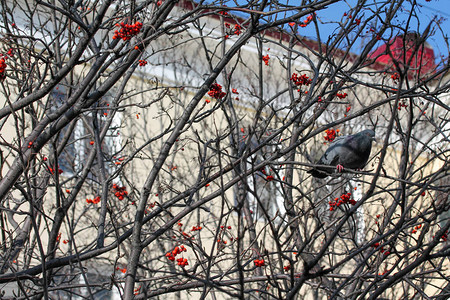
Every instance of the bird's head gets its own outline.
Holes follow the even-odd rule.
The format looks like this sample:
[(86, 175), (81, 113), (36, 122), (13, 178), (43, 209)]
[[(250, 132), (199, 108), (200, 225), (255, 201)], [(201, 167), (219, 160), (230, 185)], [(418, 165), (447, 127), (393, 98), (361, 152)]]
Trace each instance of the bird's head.
[(375, 131), (370, 129), (369, 129), (362, 131), (360, 134), (364, 135), (368, 137), (373, 141), (376, 141), (375, 136)]

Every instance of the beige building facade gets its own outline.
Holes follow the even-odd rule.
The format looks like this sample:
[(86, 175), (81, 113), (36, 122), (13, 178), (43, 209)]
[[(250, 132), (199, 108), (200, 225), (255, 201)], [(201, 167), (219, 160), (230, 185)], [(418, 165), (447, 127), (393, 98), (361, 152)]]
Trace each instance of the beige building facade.
[[(165, 148), (205, 81), (250, 26), (243, 18), (218, 13), (208, 15), (188, 24), (180, 32), (163, 34), (141, 50), (139, 36), (132, 39), (141, 55), (131, 68), (133, 72), (128, 81), (119, 82), (38, 150), (29, 173), (33, 177), (18, 181), (35, 193), (30, 197), (39, 204), (35, 211), (19, 187), (1, 201), (4, 235), (2, 242), (4, 251), (0, 258), (2, 269), (0, 288), (6, 297), (36, 295), (45, 292), (52, 298), (77, 298), (118, 299), (122, 298), (133, 246), (132, 235), (140, 204), (148, 194), (141, 231), (143, 247), (135, 290), (136, 299), (156, 297), (174, 299), (231, 299), (240, 292), (239, 284), (245, 285), (245, 298), (274, 297), (287, 297), (301, 279), (306, 281), (298, 291), (298, 299), (315, 299), (355, 297), (384, 284), (413, 265), (411, 261), (426, 254), (419, 249), (423, 246), (436, 256), (406, 274), (407, 280), (386, 289), (382, 296), (389, 299), (412, 298), (411, 290), (431, 296), (440, 294), (448, 273), (444, 256), (449, 246), (444, 238), (433, 246), (435, 234), (448, 223), (448, 159), (449, 143), (448, 76), (434, 76), (441, 71), (435, 69), (426, 85), (413, 76), (405, 80), (398, 91), (400, 81), (387, 65), (358, 63), (359, 56), (338, 49), (321, 54), (316, 42), (292, 34), (293, 27), (284, 31), (269, 29), (248, 40), (216, 78), (215, 87), (227, 95), (208, 93), (198, 103), (171, 147)], [(323, 130), (333, 130), (337, 136), (355, 133), (368, 128), (375, 128), (378, 142), (373, 145), (371, 159), (364, 170), (316, 181), (307, 172), (329, 145)], [(25, 109), (2, 119), (2, 179), (17, 160), (17, 152), (36, 127)], [(36, 116), (49, 117), (67, 103), (97, 62), (87, 58), (35, 105)], [(7, 284), (5, 278), (41, 265), (44, 260), (57, 264), (57, 259), (69, 261), (45, 273), (54, 280), (46, 285), (42, 273), (32, 276), (38, 283), (24, 277)], [(2, 109), (21, 98), (12, 75), (3, 82), (13, 87), (2, 98)], [(347, 203), (330, 212), (330, 203), (347, 192), (358, 202), (357, 209)], [(98, 87), (102, 88), (122, 62), (118, 60), (96, 77)], [(174, 20), (194, 10), (189, 3), (174, 8), (167, 20)], [(146, 190), (148, 180), (165, 149), (165, 159), (150, 190)], [(61, 202), (70, 204), (59, 229), (54, 226), (61, 206)], [(325, 275), (305, 279), (305, 265), (317, 258), (321, 261), (307, 272)], [(14, 248), (20, 234), (27, 232), (31, 241)], [(304, 77), (305, 83), (297, 85), (293, 73)], [(103, 42), (111, 32), (102, 32), (96, 39)], [(125, 46), (115, 54), (127, 56)], [(26, 23), (14, 25), (26, 32)], [(190, 263), (183, 267), (179, 257)], [(38, 43), (34, 52), (43, 51)], [(183, 245), (187, 251), (176, 252)], [(36, 68), (46, 70), (44, 63)], [(30, 219), (29, 211), (37, 213)]]

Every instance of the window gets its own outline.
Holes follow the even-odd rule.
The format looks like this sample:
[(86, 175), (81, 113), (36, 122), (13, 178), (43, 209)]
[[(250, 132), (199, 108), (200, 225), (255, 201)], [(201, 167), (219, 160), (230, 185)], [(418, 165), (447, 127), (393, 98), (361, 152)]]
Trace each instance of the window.
[[(281, 214), (285, 213), (283, 198), (279, 189), (278, 183), (275, 179), (281, 174), (277, 174), (270, 167), (266, 167), (255, 172), (250, 176), (247, 177), (247, 183), (249, 190), (246, 195), (250, 208), (253, 212), (254, 219), (259, 220), (265, 217), (266, 213), (271, 218), (275, 217), (277, 213)], [(247, 162), (247, 170), (259, 164), (273, 153), (273, 146), (267, 145), (254, 154), (248, 157)], [(247, 145), (248, 141), (246, 139), (245, 135), (240, 135), (239, 148), (243, 150)], [(250, 150), (256, 148), (259, 144), (255, 137), (253, 137), (250, 142)], [(236, 194), (236, 201), (238, 195)]]
[[(76, 120), (61, 130), (57, 136), (55, 145), (58, 152), (58, 158), (57, 165), (64, 176), (68, 177), (73, 176), (82, 170), (84, 164), (88, 154), (94, 146), (94, 134), (93, 127), (95, 114), (97, 114), (97, 121), (100, 129), (108, 117), (108, 110), (106, 105), (98, 109), (94, 109), (83, 114)], [(117, 131), (120, 126), (121, 120), (121, 115), (116, 113), (108, 131), (101, 145), (103, 159), (107, 172), (111, 171), (115, 161), (114, 155), (120, 148), (121, 141)], [(62, 85), (58, 85), (51, 94), (49, 103), (54, 111), (64, 103), (68, 97), (68, 93), (66, 87)], [(100, 177), (98, 163), (94, 162), (89, 175), (90, 179), (96, 181)], [(104, 99), (102, 103), (108, 103)], [(106, 99), (111, 98), (106, 95)]]

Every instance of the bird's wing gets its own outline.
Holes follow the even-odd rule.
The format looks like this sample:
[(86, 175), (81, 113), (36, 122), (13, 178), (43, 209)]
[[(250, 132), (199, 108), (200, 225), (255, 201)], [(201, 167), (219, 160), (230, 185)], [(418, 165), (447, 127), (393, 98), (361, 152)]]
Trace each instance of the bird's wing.
[[(316, 164), (327, 166), (334, 166), (341, 165), (347, 168), (356, 169), (364, 167), (370, 155), (372, 138), (367, 134), (357, 133), (359, 134), (353, 135), (341, 136), (335, 139)], [(309, 173), (318, 178), (324, 178), (333, 172), (332, 168), (318, 166), (310, 170)]]
[(318, 162), (318, 164), (331, 165), (337, 165), (339, 160), (339, 157), (342, 156), (342, 152), (345, 151), (345, 145), (351, 140), (351, 136), (340, 136), (333, 141)]

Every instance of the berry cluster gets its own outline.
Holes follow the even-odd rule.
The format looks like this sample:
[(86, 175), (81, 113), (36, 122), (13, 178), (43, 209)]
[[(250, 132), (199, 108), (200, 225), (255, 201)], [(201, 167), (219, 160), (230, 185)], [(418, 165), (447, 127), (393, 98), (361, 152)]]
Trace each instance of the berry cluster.
[(118, 30), (114, 31), (113, 39), (121, 39), (125, 41), (130, 40), (131, 38), (139, 33), (143, 25), (139, 22), (137, 22), (133, 24), (126, 24), (123, 22), (119, 23), (121, 24), (116, 24), (117, 27), (122, 27)]
[(99, 196), (98, 196), (93, 199), (86, 199), (86, 202), (89, 204), (97, 204), (101, 201), (101, 197)]
[(417, 230), (421, 228), (422, 224), (418, 224), (420, 225), (415, 226), (413, 230), (412, 229), (412, 234), (414, 234), (418, 231)]
[(376, 216), (377, 221), (376, 219), (375, 224), (378, 224), (378, 218), (379, 220), (381, 216), (382, 215), (378, 214)]
[(347, 117), (347, 113), (351, 110), (351, 106), (347, 106), (346, 109), (346, 114), (345, 112), (344, 117)]
[(391, 78), (393, 81), (397, 81), (399, 78), (400, 77), (398, 73), (396, 71), (392, 76), (391, 74)]
[(382, 272), (377, 274), (380, 276), (382, 276), (386, 274), (389, 270), (386, 269)]
[[(386, 256), (388, 256), (390, 253), (390, 251), (385, 250), (382, 246), (380, 249), (380, 252), (384, 254)], [(378, 242), (375, 243), (370, 246), (374, 248), (375, 248), (375, 249), (379, 247), (380, 245), (380, 243)]]
[(269, 65), (269, 60), (270, 58), (268, 54), (267, 55), (262, 57), (263, 62), (264, 60), (265, 65)]
[[(178, 229), (182, 236), (186, 239), (195, 239), (195, 237), (188, 234), (189, 233), (184, 232), (182, 228), (183, 224), (180, 222), (178, 222), (179, 229), (178, 227)], [(195, 228), (197, 228), (197, 230), (201, 230), (202, 228), (203, 227), (199, 226)]]
[[(154, 208), (157, 204), (157, 202), (156, 201), (151, 203), (147, 206), (149, 207), (145, 209), (144, 214), (148, 214), (152, 208)], [(134, 201), (130, 204), (135, 205), (135, 202)]]
[[(448, 239), (448, 230), (447, 230), (442, 234), (441, 238), (445, 243)], [(435, 237), (433, 234), (433, 238)]]
[(146, 65), (148, 62), (145, 60), (139, 60), (139, 66), (141, 66), (141, 67)]
[[(227, 11), (219, 11), (218, 13), (225, 16), (226, 15), (228, 15)], [(226, 5), (223, 5), (223, 7), (226, 7)]]
[(399, 102), (398, 105), (398, 110), (402, 110), (400, 109), (404, 108), (406, 109), (408, 106), (405, 101), (401, 101), (403, 102)]
[(139, 287), (135, 288), (134, 291), (134, 295), (138, 295), (140, 291), (141, 287), (140, 285)]
[(185, 258), (179, 258), (178, 257), (177, 262), (178, 265), (183, 267), (188, 265), (188, 260)]
[(117, 158), (115, 155), (113, 158), (118, 160), (114, 162), (116, 165), (121, 165), (121, 164), (124, 159), (124, 157)]
[(224, 239), (226, 235), (229, 236), (231, 242), (238, 239), (231, 236), (230, 237), (231, 233), (230, 232), (226, 232), (232, 229), (232, 227), (231, 226), (221, 225), (220, 228), (220, 238), (217, 239), (217, 246), (219, 250), (221, 250), (225, 248), (228, 242)]
[[(356, 25), (360, 25), (361, 21), (361, 19), (355, 18), (355, 21)], [(350, 14), (344, 13), (344, 16), (347, 16), (348, 19), (351, 19), (352, 17), (352, 15)]]
[[(166, 254), (165, 256), (171, 261), (175, 261), (175, 257), (179, 254), (183, 252), (185, 252), (188, 250), (182, 245), (178, 246), (176, 246), (173, 250), (167, 253)], [(183, 267), (189, 264), (186, 258), (178, 258), (177, 260), (176, 258), (178, 265), (179, 265)]]
[(444, 242), (447, 241), (448, 237), (448, 231), (449, 230), (445, 231), (441, 237), (441, 238)]
[[(52, 174), (54, 174), (54, 169), (50, 167), (48, 167), (49, 172)], [(63, 170), (58, 168), (58, 174), (62, 174), (63, 172)]]
[(329, 201), (330, 209), (328, 210), (332, 211), (336, 210), (340, 205), (348, 203), (352, 205), (354, 205), (356, 204), (356, 200), (352, 199), (350, 199), (351, 195), (351, 193), (345, 193), (347, 194), (342, 194), (339, 198), (335, 198), (335, 200), (333, 201)]
[(264, 259), (256, 259), (255, 258), (254, 263), (256, 267), (260, 267), (265, 266), (265, 262)]
[(310, 15), (298, 26), (302, 27), (306, 27), (313, 19), (313, 15)]
[(126, 192), (126, 187), (120, 187), (116, 184), (112, 184), (114, 185), (112, 187), (114, 191), (114, 195), (120, 200), (123, 200), (125, 196), (129, 195), (128, 194), (127, 190)]
[(327, 141), (332, 142), (336, 137), (336, 131), (333, 129), (328, 129), (325, 131), (326, 135), (325, 137), (324, 135), (324, 139)]
[(224, 247), (222, 244), (219, 243), (228, 244), (227, 243), (227, 241), (225, 240), (217, 239), (217, 242), (218, 244), (219, 242), (218, 248), (219, 246)]
[(238, 24), (234, 25), (234, 29), (231, 29), (231, 25), (229, 23), (225, 23), (226, 32), (225, 39), (227, 39), (231, 36), (229, 35), (240, 35), (242, 32), (242, 26)]
[(194, 227), (190, 230), (193, 231), (199, 231), (203, 228), (200, 226), (192, 226)]
[(125, 268), (116, 267), (116, 270), (120, 270), (122, 273), (126, 273), (127, 269)]
[(349, 95), (346, 93), (337, 93), (336, 96), (340, 99), (344, 99)]
[(232, 32), (236, 35), (240, 35), (242, 32), (242, 27), (238, 24), (237, 23), (234, 27), (234, 32)]
[(5, 58), (1, 58), (0, 61), (0, 80), (4, 80), (6, 77), (6, 70), (7, 64), (6, 66)]
[(219, 84), (215, 83), (211, 85), (210, 90), (208, 93), (209, 96), (211, 97), (219, 100), (225, 97), (226, 93), (222, 91), (222, 86)]
[(294, 73), (293, 73), (290, 79), (294, 82), (295, 85), (299, 87), (298, 90), (299, 93), (300, 91), (300, 87), (304, 85), (309, 86), (307, 85), (311, 84), (312, 80), (305, 74), (299, 76), (298, 74)]

